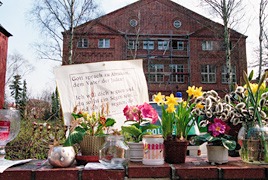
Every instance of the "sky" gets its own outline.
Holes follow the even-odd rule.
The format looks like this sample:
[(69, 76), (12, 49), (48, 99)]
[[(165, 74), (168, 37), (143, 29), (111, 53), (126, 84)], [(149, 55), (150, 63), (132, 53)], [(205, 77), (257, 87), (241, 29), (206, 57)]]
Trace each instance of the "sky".
[[(34, 70), (22, 79), (26, 79), (28, 90), (32, 97), (39, 98), (45, 90), (52, 92), (55, 88), (55, 78), (53, 72), (54, 67), (60, 66), (61, 62), (47, 61), (37, 59), (32, 47), (33, 43), (38, 41), (39, 36), (39, 32), (26, 17), (26, 13), (30, 10), (31, 6), (33, 0), (0, 0), (3, 4), (0, 7), (0, 24), (13, 35), (9, 39), (8, 54), (12, 54), (15, 52), (22, 54), (24, 59), (26, 59), (34, 66)], [(259, 0), (247, 0), (243, 1), (246, 5), (246, 13), (242, 22), (235, 28), (239, 32), (248, 36), (247, 41), (247, 53), (248, 65), (256, 56), (253, 50), (257, 48), (258, 42), (258, 6)], [(138, 0), (97, 0), (101, 9), (104, 13), (108, 13), (135, 2)], [(213, 16), (203, 7), (201, 7), (198, 0), (172, 0), (175, 2), (185, 7), (198, 13), (215, 21), (219, 20)]]

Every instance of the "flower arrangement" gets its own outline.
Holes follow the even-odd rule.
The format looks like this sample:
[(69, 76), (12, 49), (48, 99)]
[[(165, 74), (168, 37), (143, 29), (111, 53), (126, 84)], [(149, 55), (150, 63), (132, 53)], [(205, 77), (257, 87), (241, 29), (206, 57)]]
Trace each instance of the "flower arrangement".
[(64, 144), (64, 146), (70, 146), (77, 143), (81, 142), (86, 134), (88, 134), (92, 136), (101, 136), (106, 134), (109, 132), (109, 128), (113, 126), (116, 122), (113, 118), (107, 118), (109, 109), (107, 103), (106, 110), (103, 104), (99, 112), (92, 112), (91, 114), (87, 112), (79, 111), (78, 111), (76, 106), (72, 114), (73, 120), (71, 126), (70, 132), (71, 132), (67, 138)]
[(172, 140), (175, 134), (176, 140), (184, 141), (188, 139), (187, 138), (188, 133), (195, 122), (195, 118), (192, 112), (195, 106), (199, 106), (200, 105), (195, 103), (195, 99), (202, 95), (202, 87), (196, 88), (198, 87), (192, 86), (192, 87), (188, 87), (188, 88), (187, 92), (188, 96), (187, 100), (185, 101), (180, 98), (174, 96), (174, 94), (170, 94), (170, 96), (166, 96), (161, 94), (161, 92), (153, 96), (153, 101), (157, 103), (162, 109), (162, 115), (161, 124), (164, 140)]
[(126, 118), (125, 124), (120, 128), (122, 128), (122, 132), (126, 135), (127, 134), (131, 136), (129, 140), (130, 141), (138, 142), (142, 140), (143, 135), (150, 134), (151, 134), (151, 132), (146, 130), (150, 130), (158, 128), (158, 125), (155, 125), (158, 119), (158, 114), (154, 108), (149, 104), (145, 103), (141, 105), (133, 105), (135, 106), (126, 105), (124, 109), (123, 110), (124, 115)]

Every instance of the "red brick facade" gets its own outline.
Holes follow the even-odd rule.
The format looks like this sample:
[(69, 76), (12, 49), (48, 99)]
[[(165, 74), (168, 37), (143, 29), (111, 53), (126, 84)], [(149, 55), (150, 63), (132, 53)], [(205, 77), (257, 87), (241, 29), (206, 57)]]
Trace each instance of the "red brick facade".
[(7, 57), (8, 41), (8, 37), (12, 35), (8, 32), (0, 25), (0, 109), (2, 109), (4, 104), (4, 100), (5, 84), (6, 66)]
[[(141, 0), (84, 24), (76, 28), (75, 33), (74, 54), (73, 63), (81, 63), (118, 60), (137, 59), (143, 59), (144, 70), (148, 84), (149, 96), (159, 91), (167, 94), (178, 91), (184, 92), (189, 85), (202, 86), (204, 90), (208, 90), (213, 89), (219, 92), (228, 91), (228, 86), (224, 79), (223, 67), (226, 63), (225, 58), (225, 52), (223, 46), (223, 26), (204, 17), (169, 0)], [(240, 84), (243, 71), (247, 71), (246, 48), (246, 36), (235, 31), (231, 30), (231, 39), (232, 53), (231, 57), (232, 65), (236, 73), (236, 81)], [(68, 36), (64, 35), (63, 65), (68, 64)], [(101, 39), (105, 39), (107, 46), (103, 46)], [(135, 43), (139, 47), (135, 51)]]

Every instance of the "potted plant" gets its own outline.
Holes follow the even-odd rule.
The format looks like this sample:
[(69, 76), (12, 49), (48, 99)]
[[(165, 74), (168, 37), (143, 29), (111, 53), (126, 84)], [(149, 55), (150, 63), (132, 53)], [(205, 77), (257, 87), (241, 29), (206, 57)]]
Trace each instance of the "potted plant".
[(105, 108), (103, 104), (99, 112), (91, 112), (93, 113), (85, 112), (81, 111), (76, 108), (74, 108), (74, 110), (72, 114), (73, 118), (71, 125), (70, 133), (66, 140), (64, 144), (64, 146), (68, 146), (73, 145), (79, 143), (82, 155), (85, 156), (90, 156), (93, 162), (94, 161), (98, 161), (99, 151), (100, 147), (102, 146), (105, 141), (105, 135), (109, 133), (109, 128), (113, 126), (114, 125), (116, 121), (112, 118), (107, 118), (108, 114), (108, 106)]
[(174, 94), (170, 94), (170, 96), (165, 96), (161, 94), (161, 92), (153, 96), (153, 101), (157, 103), (162, 109), (162, 113), (161, 124), (162, 132), (164, 139), (164, 147), (165, 161), (168, 163), (184, 163), (185, 161), (187, 149), (188, 141), (187, 137), (190, 130), (194, 124), (196, 120), (192, 112), (192, 111), (197, 104), (194, 102), (196, 98), (202, 95), (202, 87), (198, 88), (194, 86), (190, 87), (189, 86), (187, 91), (188, 97), (186, 101), (182, 100), (182, 97), (180, 93), (179, 97), (175, 97)]
[(123, 135), (124, 135), (130, 149), (130, 160), (133, 161), (142, 161), (143, 155), (143, 149), (142, 136), (152, 134), (152, 132), (147, 130), (151, 130), (159, 127), (160, 126), (154, 124), (158, 121), (158, 114), (156, 110), (149, 104), (145, 102), (146, 103), (144, 103), (140, 105), (135, 105), (131, 106), (127, 104), (123, 110), (124, 115), (126, 118), (126, 120), (123, 126), (121, 127)]
[(196, 145), (199, 145), (205, 142), (208, 142), (207, 147), (207, 157), (209, 162), (214, 163), (220, 164), (229, 162), (228, 161), (228, 150), (234, 150), (236, 147), (236, 142), (233, 137), (227, 134), (229, 132), (230, 128), (225, 122), (220, 119), (216, 118), (211, 118), (211, 121), (207, 122), (205, 122), (208, 127), (208, 129), (207, 127), (208, 132), (204, 134), (196, 136), (193, 139)]

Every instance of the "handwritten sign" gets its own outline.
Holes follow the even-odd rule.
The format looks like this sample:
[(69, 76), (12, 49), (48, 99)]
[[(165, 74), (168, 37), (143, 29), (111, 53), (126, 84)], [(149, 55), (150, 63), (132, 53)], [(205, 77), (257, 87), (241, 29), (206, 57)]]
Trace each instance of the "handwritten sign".
[(95, 112), (99, 111), (102, 105), (107, 104), (109, 105), (109, 117), (112, 117), (116, 119), (115, 128), (119, 129), (125, 120), (123, 113), (124, 107), (128, 104), (132, 105), (141, 104), (148, 101), (148, 90), (142, 66), (142, 60), (127, 60), (125, 61), (115, 61), (92, 63), (63, 66), (59, 67), (54, 70), (55, 75), (64, 117), (64, 121), (66, 125), (70, 125), (71, 115), (74, 107), (77, 106), (81, 111)]

